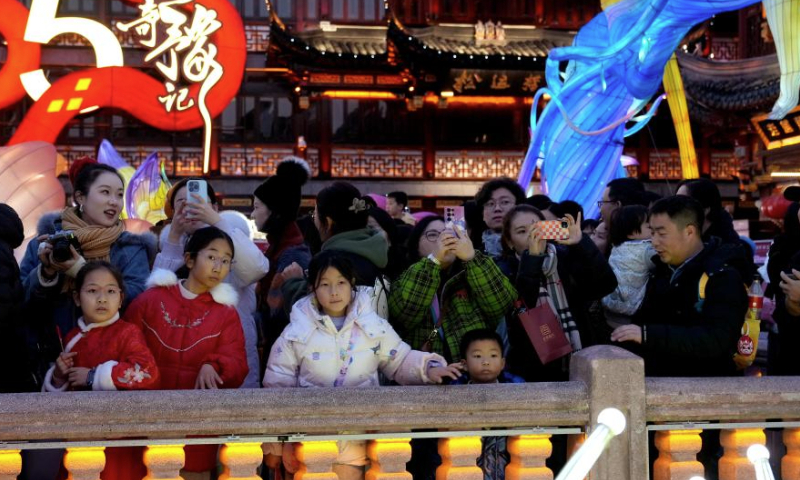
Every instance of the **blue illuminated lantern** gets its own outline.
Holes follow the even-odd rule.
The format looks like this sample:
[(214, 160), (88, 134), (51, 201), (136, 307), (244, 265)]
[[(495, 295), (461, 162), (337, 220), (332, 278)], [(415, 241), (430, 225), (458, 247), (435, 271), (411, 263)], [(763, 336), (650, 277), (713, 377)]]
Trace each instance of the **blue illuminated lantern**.
[[(570, 199), (579, 202), (584, 208), (587, 218), (595, 218), (600, 213), (597, 204), (607, 183), (625, 173), (620, 161), (625, 137), (640, 130), (652, 116), (664, 96), (651, 101), (661, 85), (666, 64), (684, 37), (693, 26), (719, 13), (739, 9), (758, 2), (753, 0), (622, 0), (610, 6), (583, 27), (576, 36), (572, 46), (553, 49), (547, 61), (546, 72), (547, 88), (539, 89), (534, 100), (531, 115), (532, 139), (519, 176), (520, 184), (526, 191), (539, 161), (541, 165), (542, 190), (556, 201)], [(776, 37), (785, 36), (788, 42), (793, 33), (782, 26), (773, 30), (780, 56), (793, 61), (782, 61), (780, 66), (800, 64), (800, 55), (794, 53), (797, 48), (783, 55), (788, 50)], [(798, 84), (785, 88), (788, 93), (781, 96), (779, 112), (783, 115), (796, 105)], [(800, 0), (769, 0), (764, 2), (768, 11), (780, 7), (779, 3), (800, 5)], [(544, 93), (551, 95), (551, 99), (538, 118), (536, 106)], [(800, 84), (800, 73), (794, 74)]]

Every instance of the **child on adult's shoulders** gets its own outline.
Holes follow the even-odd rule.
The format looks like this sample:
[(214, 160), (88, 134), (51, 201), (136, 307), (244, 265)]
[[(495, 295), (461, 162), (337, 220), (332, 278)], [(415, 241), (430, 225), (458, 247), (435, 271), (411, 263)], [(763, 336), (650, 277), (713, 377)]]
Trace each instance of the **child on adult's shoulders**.
[(518, 383), (525, 383), (524, 379), (505, 370), (505, 358), (503, 354), (502, 340), (497, 332), (487, 329), (477, 329), (467, 332), (462, 338), (460, 346), (461, 361), (467, 371), (458, 379), (451, 382), (452, 385), (465, 384)]

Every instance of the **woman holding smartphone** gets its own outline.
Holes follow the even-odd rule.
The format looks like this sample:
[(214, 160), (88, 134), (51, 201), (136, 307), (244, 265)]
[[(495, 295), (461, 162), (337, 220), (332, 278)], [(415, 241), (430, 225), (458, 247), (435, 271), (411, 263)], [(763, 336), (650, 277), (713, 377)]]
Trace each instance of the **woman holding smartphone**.
[[(614, 291), (617, 285), (616, 277), (602, 254), (591, 240), (580, 229), (580, 218), (576, 220), (569, 215), (561, 221), (566, 222), (567, 238), (546, 230), (545, 216), (539, 210), (528, 205), (516, 205), (504, 219), (502, 236), (504, 253), (497, 261), (500, 268), (515, 285), (520, 296), (528, 308), (533, 308), (542, 300), (547, 301), (554, 309), (560, 319), (574, 351), (595, 343), (593, 326), (587, 325), (589, 303)], [(564, 381), (568, 379), (568, 357), (542, 365), (516, 313), (509, 309), (507, 318), (510, 347), (507, 362), (509, 371), (530, 381)], [(559, 240), (547, 240), (558, 236)]]

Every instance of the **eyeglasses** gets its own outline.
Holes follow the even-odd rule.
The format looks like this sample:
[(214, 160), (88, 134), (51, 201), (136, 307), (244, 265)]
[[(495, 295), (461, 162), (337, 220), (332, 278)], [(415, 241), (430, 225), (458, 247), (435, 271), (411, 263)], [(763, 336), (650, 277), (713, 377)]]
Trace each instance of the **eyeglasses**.
[(212, 254), (207, 254), (206, 257), (208, 260), (216, 266), (222, 266), (229, 267), (234, 264), (233, 260), (226, 258), (222, 257), (218, 257)]
[(440, 235), (444, 232), (442, 231), (431, 230), (424, 233), (424, 237), (430, 242), (436, 242), (440, 236)]
[(598, 208), (602, 208), (605, 203), (610, 203), (615, 204), (620, 202), (618, 201), (607, 201), (599, 200), (601, 201), (597, 201)]
[(498, 202), (491, 200), (484, 204), (484, 209), (493, 210), (499, 205), (502, 209), (506, 209), (513, 206), (516, 203), (512, 200), (508, 199), (503, 199)]

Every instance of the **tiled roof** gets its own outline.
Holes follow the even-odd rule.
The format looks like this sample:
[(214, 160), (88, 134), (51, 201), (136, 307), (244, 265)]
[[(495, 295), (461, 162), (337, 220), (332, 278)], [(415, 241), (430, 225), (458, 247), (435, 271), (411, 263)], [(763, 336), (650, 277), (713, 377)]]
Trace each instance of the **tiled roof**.
[(321, 52), (364, 55), (384, 55), (387, 49), (386, 32), (386, 27), (340, 27), (333, 27), (336, 31), (328, 31), (316, 30), (299, 34), (298, 37), (304, 40), (313, 48)]
[(780, 68), (775, 55), (742, 60), (719, 62), (678, 52), (678, 60), (688, 99), (693, 103), (700, 105), (706, 109), (730, 111), (752, 112), (770, 110), (772, 105), (778, 97), (780, 89)]
[(553, 31), (523, 26), (505, 26), (505, 41), (487, 41), (479, 42), (475, 40), (473, 24), (445, 24), (422, 28), (405, 28), (395, 22), (390, 25), (390, 34), (392, 38), (418, 51), (425, 50), (438, 54), (438, 52), (471, 56), (546, 58), (552, 48), (571, 45), (574, 34), (558, 31)]

